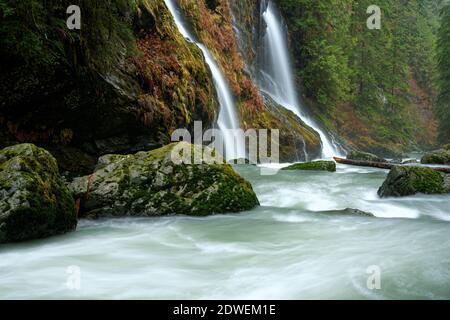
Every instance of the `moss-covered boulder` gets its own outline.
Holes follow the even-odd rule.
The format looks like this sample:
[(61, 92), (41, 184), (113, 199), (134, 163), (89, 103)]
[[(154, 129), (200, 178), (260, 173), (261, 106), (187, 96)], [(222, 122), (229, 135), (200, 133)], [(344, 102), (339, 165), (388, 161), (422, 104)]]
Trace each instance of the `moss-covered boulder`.
[(450, 174), (442, 173), (427, 167), (407, 166), (395, 166), (390, 172), (386, 180), (378, 191), (379, 197), (398, 197), (412, 195), (417, 193), (432, 194), (437, 194), (450, 193)]
[(421, 162), (424, 164), (443, 164), (445, 165), (450, 164), (450, 150), (448, 149), (440, 149), (442, 150), (437, 150), (426, 154), (422, 157)]
[(351, 151), (347, 156), (347, 159), (352, 160), (370, 161), (373, 162), (386, 162), (388, 161), (384, 159), (377, 156), (373, 154), (354, 150), (355, 151)]
[(312, 161), (314, 162), (298, 163), (284, 168), (281, 170), (303, 170), (320, 171), (324, 171), (335, 172), (336, 170), (336, 163), (333, 161)]
[(260, 204), (250, 184), (236, 173), (230, 165), (222, 162), (213, 164), (205, 158), (197, 164), (178, 163), (173, 161), (173, 155), (180, 149), (212, 155), (214, 151), (205, 147), (191, 145), (187, 143), (174, 143), (159, 149), (148, 152), (142, 152), (132, 155), (108, 155), (100, 158), (97, 170), (90, 176), (75, 179), (71, 184), (71, 188), (77, 197), (81, 199), (81, 217), (95, 218), (107, 216), (157, 216), (179, 214), (198, 216), (244, 211), (252, 208)]
[(21, 144), (0, 150), (0, 243), (21, 241), (46, 237), (67, 232), (75, 229), (77, 224), (74, 200), (59, 173), (56, 161), (47, 151), (30, 144)]

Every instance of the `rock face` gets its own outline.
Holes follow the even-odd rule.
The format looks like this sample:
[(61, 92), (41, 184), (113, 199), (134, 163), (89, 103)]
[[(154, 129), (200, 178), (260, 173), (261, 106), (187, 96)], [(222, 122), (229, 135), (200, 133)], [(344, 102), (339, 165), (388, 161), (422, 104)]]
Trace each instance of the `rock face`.
[(336, 170), (336, 163), (333, 161), (312, 161), (314, 162), (298, 163), (282, 169), (283, 170), (297, 170), (324, 171), (335, 172)]
[(412, 195), (417, 193), (432, 194), (437, 194), (450, 193), (450, 174), (442, 173), (426, 167), (402, 166), (395, 166), (390, 172), (386, 180), (378, 191), (379, 197), (398, 197)]
[(232, 212), (238, 212), (250, 209), (258, 205), (258, 200), (250, 184), (236, 173), (229, 164), (208, 164), (207, 158), (200, 164), (179, 164), (172, 161), (172, 151), (176, 148), (214, 154), (211, 149), (186, 143), (176, 143), (148, 152), (142, 152), (132, 155), (108, 155), (100, 158), (97, 170), (90, 176), (75, 179), (70, 187), (81, 201), (81, 216), (91, 218), (110, 216), (158, 216), (176, 214), (199, 216)]
[(0, 151), (0, 243), (21, 241), (46, 237), (67, 232), (76, 229), (77, 221), (73, 197), (59, 174), (56, 160), (46, 151), (31, 144), (22, 144), (6, 148)]
[(445, 165), (450, 164), (450, 149), (442, 149), (425, 154), (421, 160), (422, 164), (443, 164)]
[(347, 208), (343, 210), (335, 210), (320, 212), (323, 214), (334, 215), (351, 216), (370, 217), (375, 217), (372, 213), (363, 211), (358, 209), (348, 208)]
[(406, 160), (401, 163), (402, 164), (419, 164), (420, 162), (416, 159), (409, 159), (411, 160)]
[[(202, 120), (204, 128), (212, 127), (217, 117), (219, 106), (210, 72), (201, 51), (190, 43), (180, 34), (163, 0), (110, 2), (102, 0), (83, 4), (83, 23), (90, 32), (70, 37), (59, 28), (60, 21), (65, 21), (65, 10), (55, 10), (53, 3), (43, 2), (33, 10), (33, 17), (40, 17), (37, 28), (34, 19), (27, 19), (28, 13), (24, 4), (17, 1), (9, 2), (4, 9), (15, 13), (2, 20), (2, 39), (14, 39), (2, 42), (2, 56), (0, 78), (0, 137), (0, 147), (29, 142), (45, 146), (57, 160), (61, 170), (87, 174), (92, 171), (99, 156), (111, 153), (133, 153), (144, 150), (151, 150), (170, 142), (170, 133), (179, 128), (192, 128), (195, 120)], [(22, 50), (30, 44), (30, 38), (35, 45), (32, 50)], [(108, 33), (102, 31), (107, 24)]]
[(373, 154), (369, 153), (362, 152), (358, 151), (352, 151), (347, 155), (347, 159), (354, 160), (359, 160), (375, 162), (387, 162), (387, 160), (381, 158)]

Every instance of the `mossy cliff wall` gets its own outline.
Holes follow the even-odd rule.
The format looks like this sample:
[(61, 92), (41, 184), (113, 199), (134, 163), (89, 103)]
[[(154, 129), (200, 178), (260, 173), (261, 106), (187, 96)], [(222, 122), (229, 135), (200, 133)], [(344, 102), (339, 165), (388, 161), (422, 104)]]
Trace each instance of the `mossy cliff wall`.
[(177, 31), (172, 19), (162, 0), (150, 0), (90, 1), (84, 0), (76, 1), (82, 12), (82, 26), (80, 31), (69, 31), (65, 25), (67, 17), (66, 9), (72, 2), (63, 0), (39, 1), (9, 1), (2, 1), (0, 35), (1, 50), (0, 99), (0, 147), (20, 142), (31, 142), (46, 146), (56, 155), (63, 169), (88, 172), (98, 155), (113, 152), (129, 152), (152, 148), (170, 142), (170, 134), (175, 128), (186, 127), (190, 128), (195, 120), (202, 120), (205, 128), (212, 125), (217, 116), (218, 105), (210, 73), (199, 50), (193, 45), (188, 43)]
[(282, 161), (288, 161), (305, 160), (305, 150), (311, 159), (321, 155), (320, 136), (305, 124), (292, 113), (262, 95), (256, 84), (252, 70), (257, 58), (251, 48), (254, 39), (246, 40), (249, 34), (258, 34), (252, 32), (255, 28), (255, 23), (259, 22), (260, 1), (249, 1), (219, 0), (215, 1), (197, 0), (179, 0), (179, 4), (200, 41), (206, 45), (216, 59), (227, 79), (234, 94), (241, 119), (242, 127), (246, 129), (278, 129), (280, 133), (280, 155)]

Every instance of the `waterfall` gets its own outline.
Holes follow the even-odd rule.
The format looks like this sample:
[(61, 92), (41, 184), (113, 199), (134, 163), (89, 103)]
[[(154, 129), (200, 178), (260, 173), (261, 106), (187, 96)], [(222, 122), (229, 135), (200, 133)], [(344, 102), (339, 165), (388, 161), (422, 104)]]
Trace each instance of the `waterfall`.
[(227, 160), (241, 158), (245, 158), (245, 145), (243, 137), (240, 133), (240, 129), (239, 120), (236, 111), (233, 96), (226, 80), (213, 56), (208, 49), (193, 36), (183, 21), (181, 12), (173, 0), (164, 0), (172, 16), (179, 31), (189, 42), (193, 43), (202, 51), (206, 63), (210, 69), (217, 94), (220, 107), (219, 117), (217, 122), (218, 126), (222, 133), (225, 151), (225, 156)]
[(281, 16), (278, 12), (273, 1), (269, 0), (267, 5), (262, 14), (266, 27), (266, 32), (264, 36), (263, 50), (259, 79), (260, 89), (270, 95), (276, 102), (295, 113), (298, 116), (309, 126), (319, 133), (322, 143), (322, 157), (329, 158), (340, 154), (337, 148), (325, 133), (305, 112), (305, 107), (298, 97), (291, 65), (287, 43), (287, 32), (283, 25)]

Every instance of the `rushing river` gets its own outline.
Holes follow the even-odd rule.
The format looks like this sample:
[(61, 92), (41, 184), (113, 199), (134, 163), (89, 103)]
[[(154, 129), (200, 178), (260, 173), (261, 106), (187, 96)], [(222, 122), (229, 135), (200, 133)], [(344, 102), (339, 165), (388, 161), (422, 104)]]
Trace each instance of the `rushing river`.
[[(261, 176), (258, 167), (244, 166), (236, 169), (253, 184), (262, 206), (250, 212), (201, 218), (177, 217), (81, 221), (76, 232), (43, 240), (0, 246), (0, 299), (27, 298), (164, 299), (308, 299), (312, 298), (333, 299), (415, 299), (419, 298), (434, 299), (450, 298), (450, 196), (417, 196), (399, 199), (380, 200), (375, 193), (387, 174), (384, 170), (351, 167), (339, 165), (337, 173), (280, 171), (276, 176)], [(327, 210), (343, 209), (349, 207), (372, 212), (377, 218), (346, 216), (320, 213)], [(369, 289), (367, 284), (369, 266), (376, 266), (381, 272), (381, 289)], [(67, 284), (77, 272), (68, 274), (72, 270), (79, 271), (81, 281), (79, 290), (71, 290)]]

